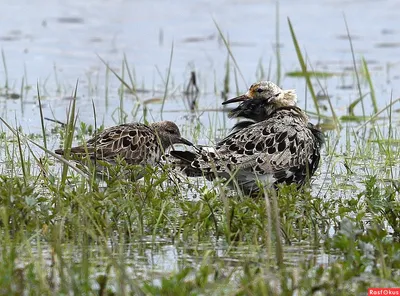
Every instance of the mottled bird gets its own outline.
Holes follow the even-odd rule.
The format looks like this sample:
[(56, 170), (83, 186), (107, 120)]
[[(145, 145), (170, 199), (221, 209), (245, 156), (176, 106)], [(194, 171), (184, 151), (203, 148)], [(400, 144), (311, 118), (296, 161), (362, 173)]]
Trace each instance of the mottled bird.
[[(109, 165), (114, 165), (122, 161), (127, 165), (136, 165), (141, 166), (157, 164), (167, 148), (175, 144), (183, 144), (192, 146), (193, 144), (181, 136), (179, 129), (176, 124), (170, 121), (162, 121), (147, 125), (140, 123), (129, 123), (111, 127), (104, 130), (89, 140), (83, 145), (71, 148), (70, 153), (74, 160), (87, 165), (89, 160), (96, 166), (96, 172), (102, 175), (106, 169), (104, 164)], [(66, 150), (58, 149), (54, 153), (63, 155)], [(137, 178), (142, 177), (139, 173)]]
[[(222, 103), (224, 105), (238, 102), (242, 102), (239, 106), (230, 111), (228, 116), (231, 118), (244, 118), (252, 120), (250, 121), (241, 121), (235, 124), (232, 130), (234, 131), (249, 126), (255, 122), (259, 122), (265, 120), (276, 110), (282, 107), (291, 106), (296, 106), (297, 102), (297, 96), (294, 89), (287, 90), (283, 90), (272, 82), (268, 81), (261, 81), (252, 84), (246, 94), (233, 98)], [(317, 142), (319, 149), (324, 145), (324, 136), (320, 129), (310, 122), (307, 123), (307, 128), (311, 130)], [(314, 170), (311, 174), (312, 176), (315, 172)]]
[(242, 102), (239, 106), (230, 111), (228, 116), (231, 118), (244, 118), (252, 120), (250, 121), (240, 121), (233, 127), (233, 131), (247, 126), (255, 122), (259, 122), (267, 119), (272, 112), (281, 107), (290, 106), (296, 106), (297, 102), (297, 96), (295, 90), (292, 89), (288, 90), (283, 90), (271, 81), (261, 81), (252, 84), (246, 93), (240, 96), (228, 100), (222, 103), (222, 105), (232, 104), (230, 103)]
[(224, 103), (242, 102), (240, 106), (230, 112), (230, 117), (243, 117), (251, 120), (236, 124), (232, 133), (213, 147), (197, 147), (195, 152), (185, 151), (171, 151), (172, 156), (179, 159), (177, 163), (188, 176), (204, 176), (211, 180), (217, 177), (233, 180), (230, 185), (241, 190), (246, 194), (252, 194), (259, 191), (258, 182), (268, 187), (280, 184), (296, 184), (300, 187), (313, 175), (317, 168), (320, 158), (320, 150), (324, 140), (322, 133), (309, 122), (306, 114), (299, 108), (295, 106), (297, 99), (294, 90), (284, 91), (271, 82), (260, 82), (252, 85), (246, 94), (230, 100)]

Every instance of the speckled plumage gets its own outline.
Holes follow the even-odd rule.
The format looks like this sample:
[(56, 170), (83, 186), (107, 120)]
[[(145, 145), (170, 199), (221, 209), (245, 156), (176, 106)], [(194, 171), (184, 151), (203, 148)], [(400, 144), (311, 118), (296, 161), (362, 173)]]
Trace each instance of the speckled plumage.
[[(94, 137), (90, 139), (83, 145), (71, 148), (70, 152), (74, 160), (86, 164), (89, 159), (96, 164), (96, 169), (100, 174), (104, 168), (102, 165), (98, 165), (97, 161), (104, 162), (113, 165), (122, 160), (128, 165), (137, 165), (141, 166), (150, 165), (155, 165), (159, 161), (165, 150), (174, 144), (182, 143), (180, 144), (192, 145), (192, 143), (182, 137), (178, 128), (175, 123), (168, 121), (163, 121), (147, 125), (140, 123), (129, 123), (111, 127), (104, 130)], [(63, 155), (65, 150), (59, 149), (54, 153)]]
[(261, 81), (251, 85), (248, 91), (243, 95), (233, 98), (222, 103), (224, 105), (225, 105), (237, 102), (241, 102), (240, 105), (229, 112), (229, 118), (243, 118), (250, 119), (247, 121), (241, 121), (234, 125), (232, 129), (234, 131), (248, 126), (253, 123), (262, 121), (268, 118), (272, 112), (281, 107), (292, 106), (296, 106), (297, 102), (297, 96), (294, 90), (283, 90), (273, 83), (269, 81)]
[(236, 124), (231, 134), (221, 141), (214, 147), (198, 148), (196, 152), (171, 151), (171, 155), (179, 159), (179, 164), (188, 176), (199, 176), (203, 175), (210, 179), (221, 177), (229, 179), (234, 175), (233, 182), (229, 183), (234, 187), (238, 185), (247, 195), (259, 191), (257, 181), (261, 181), (265, 186), (276, 185), (283, 183), (290, 184), (294, 183), (301, 186), (314, 174), (318, 166), (320, 158), (320, 149), (323, 143), (323, 134), (309, 122), (307, 116), (300, 108), (296, 107), (297, 98), (293, 90), (283, 91), (271, 82), (261, 82), (252, 85), (246, 94), (230, 100), (224, 103), (243, 102), (230, 112), (230, 117), (242, 117), (250, 120), (242, 121)]

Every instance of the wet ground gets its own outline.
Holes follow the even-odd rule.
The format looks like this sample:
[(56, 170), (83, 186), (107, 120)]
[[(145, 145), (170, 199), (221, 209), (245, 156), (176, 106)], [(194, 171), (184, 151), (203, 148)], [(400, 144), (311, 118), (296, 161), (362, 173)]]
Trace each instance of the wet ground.
[[(14, 2), (6, 0), (1, 3), (0, 17), (2, 21), (0, 38), (7, 68), (0, 67), (1, 83), (9, 85), (9, 92), (21, 95), (21, 84), (33, 87), (27, 93), (23, 92), (23, 100), (1, 98), (3, 118), (15, 114), (22, 126), (36, 133), (40, 127), (36, 94), (36, 82), (40, 87), (41, 94), (44, 98), (44, 116), (65, 120), (68, 100), (78, 79), (79, 107), (82, 121), (93, 124), (91, 100), (95, 102), (99, 119), (109, 126), (119, 120), (110, 116), (120, 104), (117, 89), (121, 83), (112, 75), (106, 80), (106, 68), (99, 56), (120, 74), (124, 54), (133, 73), (136, 87), (149, 91), (138, 94), (140, 101), (163, 97), (171, 50), (173, 45), (173, 53), (170, 84), (165, 117), (176, 120), (177, 114), (167, 110), (181, 110), (177, 119), (184, 123), (187, 108), (179, 95), (187, 83), (192, 70), (196, 71), (200, 90), (199, 109), (220, 107), (220, 96), (225, 75), (227, 51), (218, 33), (214, 20), (229, 40), (233, 54), (243, 75), (244, 81), (236, 70), (239, 91), (244, 91), (253, 82), (261, 78), (259, 68), (263, 67), (264, 77), (276, 81), (277, 58), (275, 54), (277, 23), (279, 23), (279, 41), (282, 79), (280, 83), (283, 88), (296, 88), (299, 95), (299, 105), (313, 109), (311, 98), (305, 100), (305, 79), (286, 76), (288, 72), (299, 71), (299, 65), (287, 23), (288, 16), (291, 20), (301, 47), (314, 70), (338, 74), (330, 78), (321, 79), (321, 85), (315, 84), (316, 91), (330, 94), (336, 111), (339, 115), (346, 114), (348, 105), (358, 97), (357, 82), (354, 74), (352, 56), (346, 29), (345, 18), (348, 24), (357, 62), (364, 57), (368, 63), (380, 108), (386, 106), (392, 95), (396, 98), (399, 63), (398, 54), (400, 43), (397, 16), (400, 11), (400, 4), (396, 1), (304, 1), (300, 3), (293, 1), (280, 1), (278, 12), (275, 3), (260, 1), (198, 1), (194, 2), (172, 1), (88, 1), (84, 2), (72, 0), (58, 3), (43, 0)], [(135, 105), (133, 96), (125, 95), (123, 106), (128, 115)], [(153, 118), (159, 120), (160, 103), (149, 105)], [(235, 90), (234, 66), (230, 61), (230, 85), (233, 96)], [(367, 95), (366, 115), (373, 113)], [(365, 93), (369, 88), (364, 78), (360, 77)], [(206, 112), (201, 118), (207, 126), (209, 120)], [(140, 120), (130, 115), (127, 120)], [(106, 102), (106, 85), (108, 90), (108, 97)], [(361, 114), (360, 107), (356, 113)]]
[[(300, 106), (312, 111), (313, 103), (305, 87), (305, 79), (286, 75), (300, 69), (287, 23), (287, 16), (291, 20), (299, 42), (313, 69), (334, 74), (328, 78), (320, 78), (320, 85), (315, 79), (315, 89), (321, 94), (325, 92), (331, 97), (333, 106), (338, 115), (346, 115), (348, 106), (359, 97), (350, 44), (346, 29), (346, 19), (350, 33), (365, 100), (365, 115), (374, 113), (368, 92), (369, 88), (359, 62), (363, 56), (367, 62), (375, 89), (379, 109), (384, 108), (391, 100), (399, 97), (400, 41), (399, 20), (400, 4), (397, 0), (377, 1), (340, 1), (336, 0), (314, 1), (280, 1), (278, 12), (275, 2), (255, 1), (131, 1), (79, 0), (59, 1), (18, 1), (4, 0), (0, 5), (0, 43), (4, 54), (3, 65), (0, 69), (1, 117), (21, 125), (25, 133), (41, 133), (36, 83), (43, 98), (43, 116), (66, 121), (67, 110), (75, 84), (79, 80), (77, 105), (79, 110), (79, 121), (93, 125), (92, 99), (95, 104), (99, 122), (108, 126), (120, 122), (116, 109), (122, 105), (129, 121), (142, 120), (143, 102), (154, 99), (153, 103), (147, 104), (149, 120), (160, 120), (161, 100), (164, 95), (165, 85), (172, 47), (173, 51), (170, 82), (163, 117), (187, 126), (192, 124), (193, 117), (198, 117), (205, 128), (199, 142), (206, 143), (210, 137), (207, 129), (210, 125), (224, 128), (232, 125), (224, 113), (204, 110), (219, 109), (226, 70), (227, 52), (213, 19), (229, 40), (232, 51), (244, 80), (230, 59), (230, 96), (236, 95), (235, 72), (240, 92), (244, 92), (251, 83), (264, 77), (277, 82), (277, 24), (279, 23), (279, 41), (282, 88), (297, 88)], [(167, 244), (150, 254), (144, 253), (135, 263), (168, 272), (177, 266), (180, 259), (179, 252), (191, 253), (176, 249), (175, 245)], [(102, 58), (120, 75), (125, 54), (137, 88), (143, 90), (138, 94), (139, 104), (134, 95), (118, 93), (120, 82), (112, 73), (108, 74)], [(189, 110), (182, 95), (192, 71), (196, 72), (199, 90), (198, 109), (193, 115)], [(332, 180), (327, 167), (336, 165), (335, 159), (331, 162), (325, 162), (322, 169), (323, 183)], [(336, 153), (346, 155), (346, 129), (344, 130)], [(348, 172), (343, 165), (338, 165), (337, 174)], [(320, 104), (328, 108), (322, 113), (331, 116), (326, 100)], [(354, 113), (363, 115), (361, 106), (357, 106)], [(367, 170), (366, 166), (359, 166), (356, 173)], [(387, 113), (386, 119), (378, 123), (383, 126), (387, 125)], [(321, 254), (317, 254), (318, 260), (327, 260)], [(345, 184), (352, 185), (355, 180), (346, 180)], [(47, 122), (48, 131), (55, 123)], [(334, 147), (335, 138), (332, 137), (330, 148)], [(55, 139), (51, 146), (57, 147), (58, 143)]]

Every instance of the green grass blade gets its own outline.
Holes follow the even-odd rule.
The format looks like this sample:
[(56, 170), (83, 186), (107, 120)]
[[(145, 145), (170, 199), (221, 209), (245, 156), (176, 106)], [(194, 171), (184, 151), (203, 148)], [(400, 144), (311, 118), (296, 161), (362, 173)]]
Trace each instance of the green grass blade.
[(136, 90), (134, 86), (130, 86), (121, 76), (109, 66), (109, 64), (98, 55), (99, 58), (107, 68), (108, 69), (110, 70), (121, 83), (122, 84), (128, 89), (137, 100), (139, 100), (139, 98), (137, 95)]
[(39, 148), (56, 159), (58, 161), (62, 163), (66, 166), (70, 168), (79, 174), (87, 180), (89, 181), (87, 174), (78, 168), (62, 156), (58, 155), (57, 154), (32, 140), (28, 138), (26, 138), (26, 140)]
[(105, 90), (104, 88), (105, 95), (104, 93), (105, 99), (105, 109), (108, 110), (109, 102), (109, 73), (110, 71), (108, 67), (106, 67), (105, 80)]
[[(317, 75), (316, 78), (318, 84), (320, 88), (324, 93), (324, 94), (327, 98), (327, 99), (332, 116), (333, 119), (335, 124), (335, 128), (338, 130), (342, 129), (341, 128), (340, 120), (338, 118), (334, 109), (330, 96), (326, 93), (322, 84)], [(314, 71), (313, 67), (311, 65), (312, 71), (308, 73), (312, 73), (314, 74), (319, 72)], [(320, 114), (320, 118), (322, 117)]]
[(307, 86), (309, 90), (312, 97), (317, 114), (320, 115), (320, 110), (317, 98), (310, 78), (307, 71), (307, 66), (304, 59), (299, 46), (293, 27), (289, 18), (288, 17), (288, 22), (293, 42), (302, 71), (306, 80)]
[(162, 120), (163, 118), (163, 112), (166, 98), (167, 98), (168, 93), (168, 89), (170, 77), (172, 63), (173, 57), (174, 47), (174, 43), (172, 42), (171, 50), (170, 55), (169, 64), (168, 69), (167, 76), (165, 84), (165, 88), (162, 102), (160, 114)]
[(20, 94), (21, 104), (23, 103), (24, 95), (25, 79), (25, 77), (23, 77), (21, 83), (20, 90)]
[(326, 72), (314, 71), (308, 71), (305, 73), (301, 71), (289, 71), (291, 72), (286, 72), (285, 75), (291, 77), (307, 77), (323, 78), (327, 78), (331, 77), (335, 75), (335, 73)]
[[(119, 92), (119, 106), (118, 111), (119, 109), (118, 115), (119, 113), (118, 120), (118, 124), (121, 124), (126, 122), (126, 117), (124, 113), (124, 85), (123, 83), (120, 87)], [(125, 70), (124, 61), (122, 61), (121, 70), (122, 68), (121, 77), (124, 81), (125, 74)]]
[(374, 111), (374, 113), (377, 113), (378, 111), (378, 107), (374, 88), (370, 74), (366, 60), (363, 57), (362, 59), (362, 63), (364, 72), (370, 89), (370, 95)]
[(137, 93), (136, 88), (134, 81), (132, 72), (129, 68), (128, 62), (125, 54), (124, 53), (124, 57), (123, 59), (128, 75), (130, 82), (130, 84), (135, 95)]
[(44, 146), (47, 150), (47, 141), (45, 128), (44, 121), (43, 110), (42, 106), (40, 93), (39, 89), (39, 85), (37, 81), (37, 93), (39, 105), (40, 118), (41, 122), (42, 135), (43, 139)]
[[(363, 99), (365, 97), (362, 93), (359, 75), (358, 73), (354, 50), (351, 37), (350, 34), (347, 22), (345, 15), (343, 15), (346, 28), (348, 38), (351, 50), (352, 56), (353, 65), (356, 77), (359, 96), (362, 108), (363, 116), (365, 116), (365, 111)], [(354, 104), (353, 108), (349, 108), (349, 112), (350, 110), (353, 112), (355, 106)], [(351, 114), (349, 115), (354, 115), (354, 113), (349, 113)]]
[[(76, 104), (77, 90), (79, 81), (77, 81), (76, 84), (73, 96), (73, 99), (70, 105), (68, 113), (68, 120), (66, 125), (66, 129), (64, 145), (64, 156), (68, 161), (70, 154), (70, 152), (73, 140), (73, 137), (75, 129), (77, 117), (76, 116)], [(69, 166), (64, 163), (62, 171), (61, 185), (60, 189), (63, 189), (66, 184), (68, 168)]]
[(213, 19), (215, 25), (218, 31), (220, 36), (223, 41), (225, 46), (227, 49), (230, 56), (231, 57), (234, 64), (247, 88), (247, 84), (243, 74), (242, 73), (234, 56), (231, 50), (229, 43), (223, 34), (220, 28), (215, 19)]
[[(97, 158), (95, 155), (94, 160), (93, 171), (91, 175), (90, 186), (92, 189), (95, 183), (96, 175), (95, 169), (96, 171), (97, 163)], [(96, 110), (93, 98), (92, 100), (92, 105), (94, 120), (94, 135), (95, 139), (97, 135), (97, 117)], [(96, 153), (97, 149), (97, 141), (94, 141), (94, 150)]]
[[(0, 117), (0, 121), (18, 138), (24, 141), (25, 142), (29, 142), (36, 146), (59, 161), (68, 166), (79, 174), (87, 178), (85, 173), (73, 165), (67, 160), (65, 158), (58, 155), (54, 153), (54, 152), (35, 142), (31, 139), (23, 135), (6, 122), (3, 118)], [(40, 161), (35, 155), (28, 144), (29, 143), (26, 143), (28, 148), (38, 164), (40, 164)]]
[(279, 1), (277, 1), (276, 6), (276, 21), (275, 40), (275, 51), (277, 67), (276, 70), (276, 84), (279, 85), (280, 85), (281, 77), (282, 76), (281, 63), (280, 43), (280, 32), (279, 19), (280, 21), (279, 14)]
[(27, 176), (25, 164), (23, 151), (22, 149), (21, 140), (19, 134), (19, 133), (16, 134), (18, 143), (18, 148), (20, 159), (21, 166), (23, 175), (24, 185), (27, 186)]
[(2, 54), (2, 59), (4, 71), (5, 79), (5, 83), (4, 87), (6, 90), (7, 91), (9, 86), (8, 81), (8, 76), (7, 65), (4, 51), (3, 48), (1, 52)]
[(230, 59), (229, 52), (226, 59), (225, 69), (225, 73), (223, 87), (224, 101), (227, 97), (229, 92), (230, 72)]
[(270, 197), (272, 202), (271, 203), (271, 207), (272, 221), (273, 227), (276, 237), (275, 254), (277, 262), (277, 263), (280, 269), (284, 268), (284, 264), (283, 251), (281, 235), (281, 225), (279, 213), (279, 208), (277, 200), (277, 195), (275, 190), (271, 190), (268, 195), (270, 196), (268, 197), (266, 193), (265, 196), (266, 199)]
[[(400, 102), (400, 98), (397, 99), (393, 101), (387, 106), (382, 109), (376, 113), (369, 119), (366, 121), (360, 126), (356, 129), (356, 133), (363, 128), (369, 123), (374, 120), (381, 114), (387, 110), (387, 109), (392, 110), (392, 108), (396, 103)], [(390, 123), (391, 125), (391, 120)], [(390, 113), (391, 115), (391, 112)]]
[[(354, 112), (355, 107), (361, 102), (362, 102), (364, 98), (367, 95), (361, 95), (363, 96), (359, 97), (350, 104), (348, 108), (348, 112), (350, 116), (354, 116), (354, 117), (356, 116)], [(364, 118), (364, 115), (363, 116)]]

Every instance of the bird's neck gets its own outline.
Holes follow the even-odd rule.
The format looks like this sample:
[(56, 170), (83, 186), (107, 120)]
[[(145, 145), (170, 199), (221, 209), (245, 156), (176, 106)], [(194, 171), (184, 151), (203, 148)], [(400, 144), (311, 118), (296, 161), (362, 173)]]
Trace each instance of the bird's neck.
[(274, 110), (270, 115), (270, 117), (274, 116), (276, 114), (285, 113), (285, 115), (287, 115), (299, 118), (300, 119), (306, 124), (308, 124), (309, 120), (309, 119), (306, 113), (300, 108), (296, 106), (284, 106)]

